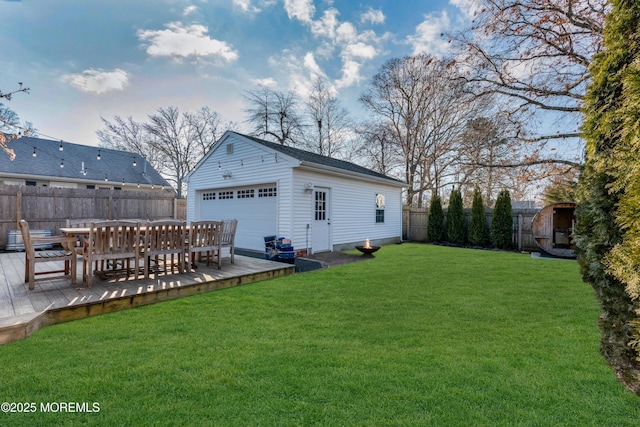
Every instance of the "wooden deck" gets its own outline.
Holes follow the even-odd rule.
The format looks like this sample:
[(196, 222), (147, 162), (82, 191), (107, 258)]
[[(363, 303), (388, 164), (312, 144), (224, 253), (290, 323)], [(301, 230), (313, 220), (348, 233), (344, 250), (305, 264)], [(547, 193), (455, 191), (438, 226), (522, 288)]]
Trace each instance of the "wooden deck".
[[(103, 280), (95, 277), (91, 288), (85, 287), (82, 282), (82, 263), (80, 259), (78, 265), (78, 282), (73, 286), (68, 279), (58, 279), (37, 281), (34, 291), (28, 291), (28, 284), (24, 283), (25, 255), (22, 251), (10, 253), (0, 253), (0, 344), (24, 338), (39, 328), (49, 325), (172, 299), (250, 283), (290, 274), (294, 272), (293, 265), (236, 255), (234, 265), (227, 259), (223, 259), (222, 269), (218, 270), (215, 266), (207, 267), (205, 263), (200, 263), (198, 268), (183, 274), (168, 274), (160, 273), (157, 278), (152, 275), (148, 280), (119, 277)], [(47, 268), (45, 262), (36, 267)]]

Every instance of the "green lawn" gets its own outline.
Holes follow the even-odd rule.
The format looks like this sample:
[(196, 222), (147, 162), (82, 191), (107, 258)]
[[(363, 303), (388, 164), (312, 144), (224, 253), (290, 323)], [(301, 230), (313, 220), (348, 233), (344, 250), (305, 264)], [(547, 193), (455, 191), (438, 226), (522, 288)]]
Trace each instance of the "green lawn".
[[(597, 304), (590, 287), (581, 282), (576, 261), (531, 259), (528, 255), (412, 244), (383, 247), (371, 260), (249, 285), (45, 328), (25, 340), (0, 347), (0, 402), (36, 402), (39, 413), (0, 413), (0, 425), (109, 425), (366, 426), (527, 426), (637, 426), (640, 422), (640, 399), (620, 386), (598, 351)], [(99, 413), (40, 413), (40, 402), (98, 402)]]

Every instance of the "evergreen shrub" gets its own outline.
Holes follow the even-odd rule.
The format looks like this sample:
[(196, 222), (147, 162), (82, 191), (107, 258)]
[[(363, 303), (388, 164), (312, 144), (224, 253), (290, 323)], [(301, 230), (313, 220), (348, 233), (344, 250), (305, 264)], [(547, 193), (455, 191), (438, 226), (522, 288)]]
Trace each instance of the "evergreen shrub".
[(451, 192), (446, 217), (446, 229), (447, 241), (454, 244), (460, 245), (464, 244), (465, 233), (464, 224), (464, 211), (461, 191), (455, 189)]
[(428, 214), (427, 240), (431, 242), (440, 242), (444, 240), (445, 231), (444, 226), (444, 214), (440, 196), (436, 195), (432, 197)]
[(512, 248), (513, 228), (512, 209), (510, 195), (508, 190), (502, 190), (499, 194), (495, 205), (491, 228), (491, 239), (494, 246), (501, 249), (508, 249)]
[(469, 243), (475, 246), (484, 246), (487, 242), (487, 236), (486, 217), (481, 191), (476, 187), (474, 191), (468, 234)]

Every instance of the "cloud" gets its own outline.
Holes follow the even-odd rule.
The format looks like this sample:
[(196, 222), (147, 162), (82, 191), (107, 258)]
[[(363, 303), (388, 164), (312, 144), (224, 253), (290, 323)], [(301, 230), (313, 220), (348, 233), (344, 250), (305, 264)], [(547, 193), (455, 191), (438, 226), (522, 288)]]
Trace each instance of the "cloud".
[(302, 22), (306, 23), (310, 23), (315, 12), (315, 7), (312, 0), (284, 0), (284, 7), (290, 19), (295, 18)]
[(260, 13), (265, 8), (274, 5), (276, 2), (276, 0), (256, 0), (258, 1), (250, 0), (232, 0), (233, 5), (237, 8), (239, 8), (242, 12), (252, 14)]
[(238, 58), (238, 54), (228, 43), (211, 38), (207, 35), (208, 31), (207, 27), (198, 24), (186, 25), (179, 22), (168, 23), (165, 30), (138, 30), (138, 36), (141, 41), (149, 41), (150, 43), (146, 50), (150, 56), (167, 56), (177, 59), (189, 57), (207, 57), (212, 56), (221, 58), (228, 62), (233, 62)]
[(312, 34), (316, 37), (323, 37), (327, 38), (332, 39), (336, 37), (336, 29), (338, 26), (338, 18), (339, 12), (334, 7), (329, 9), (325, 10), (321, 18), (318, 20), (310, 22), (310, 29)]
[(111, 91), (122, 91), (128, 84), (128, 73), (120, 69), (115, 69), (112, 71), (108, 71), (88, 69), (79, 74), (69, 74), (62, 76), (62, 81), (68, 83), (72, 86), (84, 92), (94, 93), (99, 95)]
[(186, 17), (194, 13), (198, 10), (197, 6), (191, 5), (187, 7), (186, 7), (183, 12), (183, 16)]
[(450, 27), (451, 23), (448, 15), (446, 11), (442, 11), (439, 16), (435, 14), (426, 15), (424, 19), (416, 28), (414, 35), (408, 36), (407, 39), (413, 48), (412, 54), (425, 53), (431, 54), (437, 56), (443, 56), (448, 50), (448, 42), (442, 38), (442, 33), (446, 31)]
[(246, 13), (255, 13), (260, 11), (260, 9), (253, 5), (251, 0), (233, 0), (233, 5), (237, 7), (241, 10)]
[(277, 83), (274, 78), (268, 77), (270, 78), (256, 79), (252, 79), (251, 81), (254, 85), (266, 87), (276, 87)]
[(343, 62), (342, 71), (342, 77), (336, 82), (336, 86), (340, 88), (344, 87), (348, 87), (355, 84), (359, 83), (362, 79), (360, 72), (361, 64), (353, 60), (349, 59), (345, 59)]
[[(284, 7), (291, 19), (296, 18), (307, 26), (310, 32), (319, 42), (313, 52), (308, 52), (304, 57), (302, 67), (299, 63), (299, 56), (285, 54), (278, 59), (272, 59), (272, 64), (279, 63), (282, 69), (290, 69), (289, 78), (293, 89), (300, 93), (307, 92), (310, 88), (310, 83), (319, 77), (329, 80), (317, 59), (330, 62), (335, 54), (339, 55), (341, 62), (340, 75), (333, 84), (329, 83), (332, 87), (345, 87), (359, 83), (362, 79), (361, 70), (365, 62), (374, 59), (380, 52), (379, 46), (382, 39), (372, 30), (359, 32), (353, 23), (339, 20), (340, 13), (336, 8), (331, 6), (332, 1), (326, 2), (329, 6), (318, 19), (314, 20), (313, 16), (316, 11), (311, 0), (284, 0)], [(380, 11), (370, 8), (360, 16), (361, 22), (382, 23), (385, 19), (384, 14)]]
[(449, 0), (449, 3), (453, 6), (457, 7), (463, 14), (467, 19), (472, 19), (483, 7), (480, 0)]
[(368, 10), (362, 13), (360, 19), (361, 22), (364, 23), (368, 22), (372, 24), (383, 24), (385, 20), (385, 16), (381, 10), (375, 10), (369, 7)]
[(349, 58), (374, 59), (377, 54), (376, 49), (372, 46), (361, 42), (357, 42), (346, 46), (343, 51), (343, 55)]
[(310, 80), (315, 81), (318, 77), (326, 79), (326, 75), (317, 63), (314, 56), (312, 52), (308, 52), (305, 56), (303, 62), (304, 68), (309, 72), (311, 76)]

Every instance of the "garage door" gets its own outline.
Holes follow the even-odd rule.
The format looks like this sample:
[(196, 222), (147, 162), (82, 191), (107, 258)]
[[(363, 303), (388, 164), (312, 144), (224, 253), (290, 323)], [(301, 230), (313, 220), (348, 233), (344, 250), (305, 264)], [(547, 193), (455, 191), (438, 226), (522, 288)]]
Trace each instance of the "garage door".
[(238, 219), (238, 224), (236, 234), (236, 247), (264, 251), (264, 236), (271, 235), (276, 235), (277, 227), (277, 191), (276, 184), (248, 187), (213, 189), (200, 192), (201, 201), (200, 206), (200, 219)]

